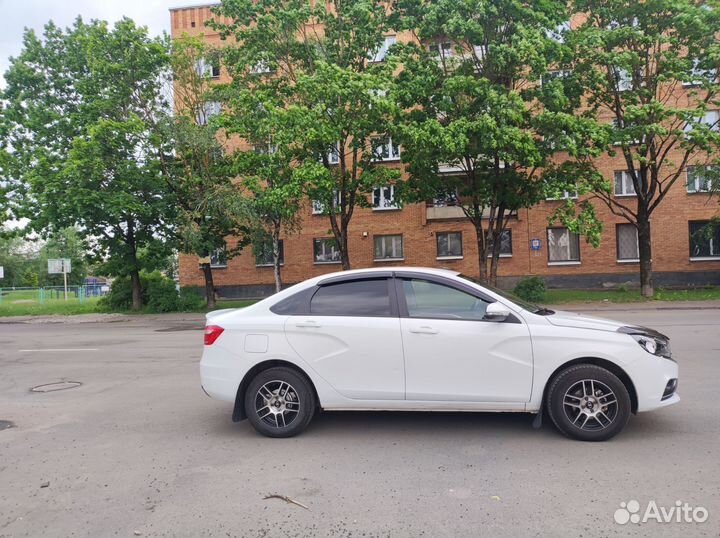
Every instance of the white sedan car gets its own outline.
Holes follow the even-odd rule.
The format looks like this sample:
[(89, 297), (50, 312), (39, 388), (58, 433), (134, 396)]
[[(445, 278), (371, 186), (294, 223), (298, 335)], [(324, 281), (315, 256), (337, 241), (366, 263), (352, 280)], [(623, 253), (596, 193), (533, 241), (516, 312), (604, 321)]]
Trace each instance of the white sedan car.
[(648, 411), (679, 402), (677, 389), (678, 365), (671, 357), (669, 338), (653, 330), (565, 312), (556, 312), (525, 303), (452, 271), (426, 268), (359, 269), (321, 276), (300, 283), (244, 309), (218, 311), (208, 314), (203, 355), (200, 365), (202, 387), (209, 396), (234, 404), (233, 421), (247, 418), (258, 432), (271, 437), (289, 437), (306, 429), (317, 410), (368, 410), (526, 412), (538, 414), (536, 425), (545, 411), (559, 430), (569, 437), (589, 441), (607, 440), (622, 430), (632, 413)]

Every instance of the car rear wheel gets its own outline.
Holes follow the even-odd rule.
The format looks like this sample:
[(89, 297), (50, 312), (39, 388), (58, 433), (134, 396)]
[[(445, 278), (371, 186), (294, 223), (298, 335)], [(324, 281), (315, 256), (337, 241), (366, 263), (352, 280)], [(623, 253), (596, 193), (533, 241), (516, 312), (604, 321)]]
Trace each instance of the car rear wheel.
[(576, 365), (563, 370), (552, 380), (547, 397), (547, 409), (553, 423), (565, 436), (584, 441), (604, 441), (616, 435), (625, 427), (631, 412), (631, 401), (627, 388), (617, 376), (605, 368), (593, 365)]
[(249, 421), (258, 432), (269, 437), (290, 437), (298, 434), (308, 426), (314, 414), (316, 405), (314, 392), (307, 378), (294, 370), (284, 367), (278, 367), (265, 370), (256, 375), (254, 379), (249, 384), (245, 394), (245, 408)]

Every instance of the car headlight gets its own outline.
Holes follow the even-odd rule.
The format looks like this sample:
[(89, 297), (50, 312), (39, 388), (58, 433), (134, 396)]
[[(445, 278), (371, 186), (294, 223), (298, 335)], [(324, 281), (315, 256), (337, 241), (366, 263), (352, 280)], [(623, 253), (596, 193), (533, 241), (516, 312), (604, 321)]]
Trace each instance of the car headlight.
[(671, 352), (668, 338), (667, 340), (653, 335), (645, 334), (631, 334), (634, 340), (647, 352), (654, 355), (667, 358), (671, 358)]

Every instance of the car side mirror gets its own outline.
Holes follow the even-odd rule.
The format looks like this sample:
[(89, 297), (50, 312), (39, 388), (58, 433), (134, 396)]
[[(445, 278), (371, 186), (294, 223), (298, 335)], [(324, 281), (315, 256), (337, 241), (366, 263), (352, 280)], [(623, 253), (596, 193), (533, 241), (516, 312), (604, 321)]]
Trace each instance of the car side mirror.
[(502, 304), (498, 302), (493, 302), (488, 305), (483, 319), (488, 321), (499, 322), (503, 322), (510, 316), (511, 312), (507, 307)]

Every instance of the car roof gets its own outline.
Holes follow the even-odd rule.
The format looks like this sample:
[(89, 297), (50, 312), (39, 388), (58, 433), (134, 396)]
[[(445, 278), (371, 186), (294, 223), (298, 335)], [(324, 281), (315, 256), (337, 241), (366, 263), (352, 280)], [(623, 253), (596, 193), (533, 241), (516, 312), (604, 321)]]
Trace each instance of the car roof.
[(345, 271), (341, 271), (325, 274), (319, 277), (316, 277), (317, 281), (343, 276), (364, 275), (370, 276), (375, 273), (382, 274), (386, 274), (390, 272), (413, 272), (441, 276), (455, 276), (461, 273), (457, 271), (441, 268), (405, 266), (394, 266), (385, 268), (376, 267), (372, 268), (354, 269)]

